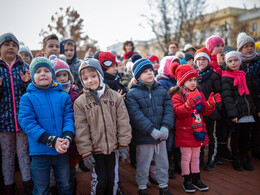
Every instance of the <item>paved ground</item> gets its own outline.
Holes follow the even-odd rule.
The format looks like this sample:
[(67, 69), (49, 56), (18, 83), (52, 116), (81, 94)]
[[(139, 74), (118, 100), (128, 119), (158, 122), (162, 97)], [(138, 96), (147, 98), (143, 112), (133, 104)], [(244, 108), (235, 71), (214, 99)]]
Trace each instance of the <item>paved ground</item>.
[[(242, 194), (251, 195), (260, 194), (260, 160), (255, 158), (251, 158), (255, 171), (244, 171), (240, 172), (233, 170), (231, 162), (225, 162), (221, 165), (217, 165), (214, 171), (206, 171), (201, 168), (201, 176), (202, 180), (205, 184), (209, 186), (210, 190), (207, 192), (198, 192), (197, 190), (195, 194), (202, 194), (213, 195), (217, 194), (222, 195), (237, 195)], [(128, 195), (137, 194), (137, 187), (135, 181), (135, 169), (130, 166), (128, 162), (120, 162), (120, 177), (121, 183), (124, 188), (125, 193)], [(77, 176), (78, 183), (77, 194), (80, 195), (88, 195), (90, 192), (90, 180), (91, 176), (89, 172), (82, 172), (78, 169)], [(181, 176), (177, 174), (177, 178), (169, 180), (169, 188), (172, 193), (176, 195), (186, 194), (182, 188), (182, 183), (183, 181)], [(23, 191), (20, 172), (17, 172), (16, 175), (17, 194), (22, 195)], [(159, 194), (157, 185), (152, 185), (148, 190), (149, 194), (152, 195)]]

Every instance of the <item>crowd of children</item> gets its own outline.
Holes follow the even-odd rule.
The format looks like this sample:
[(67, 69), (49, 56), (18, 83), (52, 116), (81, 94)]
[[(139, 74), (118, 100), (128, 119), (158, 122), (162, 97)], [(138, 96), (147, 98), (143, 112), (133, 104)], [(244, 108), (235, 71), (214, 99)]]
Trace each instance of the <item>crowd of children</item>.
[[(251, 146), (253, 156), (260, 158), (260, 57), (256, 52), (254, 39), (245, 33), (240, 33), (237, 38), (237, 50), (224, 54), (224, 40), (218, 36), (211, 36), (205, 42), (206, 47), (196, 49), (191, 43), (186, 45), (180, 53), (178, 43), (171, 41), (168, 45), (168, 50), (163, 58), (150, 54), (143, 57), (136, 52), (132, 41), (126, 41), (123, 46), (124, 55), (121, 59), (111, 51), (99, 51), (81, 60), (77, 58), (76, 43), (71, 39), (66, 39), (60, 42), (55, 34), (46, 36), (43, 40), (42, 57), (34, 58), (28, 46), (18, 41), (13, 33), (4, 33), (0, 38), (0, 138), (2, 173), (6, 194), (15, 195), (15, 162), (16, 154), (23, 181), (24, 194), (76, 194), (77, 186), (75, 167), (79, 164), (92, 172), (91, 187), (91, 194), (124, 194), (119, 179), (119, 161), (129, 161), (136, 170), (136, 181), (139, 195), (148, 195), (149, 179), (158, 185), (160, 195), (171, 195), (167, 181), (176, 177), (175, 172), (183, 176), (183, 190), (188, 193), (194, 193), (195, 189), (206, 191), (210, 188), (202, 182), (200, 171), (204, 158), (204, 146), (208, 144), (206, 170), (211, 171), (218, 164), (222, 163), (222, 159), (232, 161), (233, 168), (238, 171), (254, 169), (250, 162), (248, 151)], [(231, 141), (229, 147), (228, 142), (229, 136)], [(52, 186), (57, 192), (51, 191)]]

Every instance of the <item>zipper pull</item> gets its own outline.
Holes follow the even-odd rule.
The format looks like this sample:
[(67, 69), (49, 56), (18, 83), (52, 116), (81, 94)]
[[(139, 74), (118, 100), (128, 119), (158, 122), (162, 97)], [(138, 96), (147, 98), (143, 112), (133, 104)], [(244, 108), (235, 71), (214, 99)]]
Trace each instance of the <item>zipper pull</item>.
[(151, 100), (151, 93), (149, 91), (149, 97)]

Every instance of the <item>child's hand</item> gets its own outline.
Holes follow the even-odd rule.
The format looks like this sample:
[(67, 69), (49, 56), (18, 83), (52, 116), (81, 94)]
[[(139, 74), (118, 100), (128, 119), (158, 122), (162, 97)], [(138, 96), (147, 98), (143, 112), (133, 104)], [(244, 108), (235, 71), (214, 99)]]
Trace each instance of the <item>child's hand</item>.
[(237, 117), (233, 119), (232, 118), (232, 122), (237, 123), (238, 122), (238, 118)]
[(67, 149), (64, 149), (62, 146), (62, 142), (63, 144), (64, 139), (60, 138), (58, 138), (55, 145), (55, 148), (58, 153), (65, 154), (63, 153), (67, 152)]
[(121, 96), (122, 94), (122, 96), (124, 100), (125, 98), (126, 93), (123, 94), (123, 90), (118, 90), (118, 92)]
[(224, 55), (223, 55), (219, 53), (217, 55), (217, 61), (220, 67), (221, 66), (224, 64), (225, 58), (224, 60)]
[(212, 91), (208, 99), (208, 103), (212, 106), (213, 106), (217, 103), (221, 102), (221, 95), (218, 93), (214, 95), (214, 94)]
[(2, 78), (0, 76), (0, 86), (2, 86)]
[(64, 139), (64, 140), (61, 145), (61, 146), (63, 150), (67, 150), (69, 147), (70, 143), (68, 139)]
[(28, 82), (30, 79), (30, 73), (28, 69), (25, 69), (26, 73), (24, 75), (20, 70), (20, 74), (21, 78), (24, 82)]
[(195, 104), (192, 98), (188, 98), (184, 105), (188, 108), (192, 108), (195, 107)]

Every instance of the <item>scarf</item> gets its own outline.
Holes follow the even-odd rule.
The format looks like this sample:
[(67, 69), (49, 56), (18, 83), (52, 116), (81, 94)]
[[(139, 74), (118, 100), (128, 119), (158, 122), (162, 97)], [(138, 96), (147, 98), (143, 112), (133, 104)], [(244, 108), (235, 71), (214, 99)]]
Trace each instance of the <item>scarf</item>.
[(238, 86), (238, 90), (241, 97), (244, 94), (249, 95), (249, 91), (247, 86), (246, 84), (246, 80), (245, 75), (247, 74), (243, 71), (239, 70), (235, 70), (233, 71), (223, 71), (222, 76), (223, 77), (229, 77), (234, 79), (234, 86)]
[(241, 52), (242, 61), (245, 62), (249, 62), (255, 58), (256, 56), (256, 50), (254, 50), (254, 52), (250, 55), (242, 54)]
[(124, 59), (129, 59), (134, 53), (134, 51), (133, 51), (126, 53), (127, 52), (124, 53), (123, 58)]
[(207, 79), (208, 78), (209, 78), (213, 71), (212, 65), (211, 67), (209, 64), (205, 70), (199, 71), (198, 82), (201, 83)]
[(64, 92), (69, 93), (71, 86), (71, 81), (69, 80), (68, 82), (64, 83), (59, 83), (62, 85), (63, 89)]

